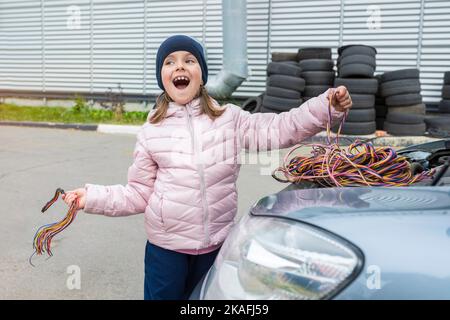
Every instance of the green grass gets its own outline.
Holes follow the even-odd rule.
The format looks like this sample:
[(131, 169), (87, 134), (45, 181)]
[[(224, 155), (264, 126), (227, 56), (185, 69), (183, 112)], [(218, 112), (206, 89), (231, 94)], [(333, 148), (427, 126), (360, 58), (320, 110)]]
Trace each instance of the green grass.
[[(36, 107), (24, 106), (20, 106), (12, 104), (0, 104), (0, 121), (21, 121), (44, 122), (68, 123), (87, 124), (95, 124), (99, 123), (106, 124), (117, 124), (142, 125), (146, 120), (149, 111), (129, 111), (120, 116), (116, 114), (110, 109), (95, 109), (89, 106), (82, 96), (75, 96), (75, 106), (70, 108), (60, 107), (48, 107), (42, 106)], [(238, 104), (235, 100), (217, 100), (222, 105), (228, 102)]]
[(67, 108), (61, 107), (35, 107), (19, 106), (11, 104), (0, 104), (0, 121), (23, 121), (46, 122), (71, 123), (81, 123), (86, 124), (93, 123), (116, 124), (141, 125), (145, 122), (148, 112), (135, 111), (125, 112), (121, 119), (117, 118), (113, 112), (109, 110), (94, 109), (88, 108), (84, 106), (80, 107)]

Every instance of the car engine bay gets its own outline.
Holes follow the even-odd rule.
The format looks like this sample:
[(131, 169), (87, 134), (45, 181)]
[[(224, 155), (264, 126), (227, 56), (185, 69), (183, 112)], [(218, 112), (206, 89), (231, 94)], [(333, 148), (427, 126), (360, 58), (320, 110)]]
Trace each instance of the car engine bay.
[[(436, 173), (433, 178), (436, 179), (441, 173), (442, 175), (436, 185), (450, 185), (450, 171), (448, 168), (450, 161), (450, 140), (441, 140), (433, 142), (427, 143), (421, 145), (415, 145), (398, 151), (398, 155), (406, 157), (411, 166), (412, 173), (415, 174), (422, 172), (426, 170), (435, 169)], [(417, 183), (416, 185), (430, 185), (430, 180), (425, 180)]]

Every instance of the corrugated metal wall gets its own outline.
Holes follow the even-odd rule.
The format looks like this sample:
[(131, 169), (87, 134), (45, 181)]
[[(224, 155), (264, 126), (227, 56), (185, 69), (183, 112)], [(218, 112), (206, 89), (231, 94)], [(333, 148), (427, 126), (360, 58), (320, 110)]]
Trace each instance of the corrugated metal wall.
[[(76, 7), (70, 7), (75, 2), (64, 0), (47, 0), (42, 2), (42, 8), (43, 59), (44, 77), (43, 89), (47, 91), (89, 91), (91, 86), (91, 75), (94, 71), (91, 67), (91, 55), (94, 50), (91, 37), (91, 21), (89, 17), (92, 9), (89, 0), (83, 0), (77, 3)], [(79, 22), (77, 16), (81, 16), (81, 20)]]
[(440, 100), (443, 78), (442, 73), (445, 71), (450, 71), (450, 1), (424, 1), (423, 28), (421, 37), (422, 39), (421, 43), (420, 68), (421, 72), (422, 94), (426, 97), (426, 101), (430, 101), (436, 102)]
[[(85, 13), (92, 26), (92, 85), (91, 89), (95, 92), (102, 92), (119, 82), (126, 92), (140, 94), (143, 92), (144, 66), (144, 43), (145, 29), (143, 28), (145, 19), (145, 5), (143, 1), (139, 0), (96, 0), (91, 2), (91, 10)], [(87, 15), (91, 13), (90, 17)]]
[[(369, 1), (372, 5), (368, 6), (366, 1), (351, 0), (345, 2), (344, 7), (343, 27), (342, 38), (343, 44), (360, 43), (370, 45), (376, 48), (378, 52), (377, 57), (377, 72), (383, 72), (403, 68), (415, 68), (417, 65), (420, 11), (422, 1), (388, 0)], [(375, 20), (378, 13), (380, 14), (380, 20)]]
[[(105, 92), (109, 86), (115, 88), (119, 82), (127, 94), (159, 94), (155, 78), (154, 61), (158, 45), (168, 36), (175, 33), (188, 34), (206, 43), (210, 76), (220, 71), (222, 59), (222, 31), (221, 0), (190, 0), (186, 1), (142, 0), (24, 0), (12, 1), (0, 0), (0, 89), (72, 92)], [(377, 73), (403, 68), (420, 67), (423, 93), (427, 102), (439, 102), (443, 71), (450, 70), (450, 1), (416, 0), (341, 0), (298, 1), (294, 0), (248, 0), (248, 43), (249, 77), (233, 95), (238, 96), (252, 96), (264, 91), (266, 75), (265, 70), (272, 51), (297, 51), (299, 47), (321, 46), (332, 47), (335, 59), (337, 46), (355, 43), (371, 45), (378, 49)]]
[(2, 0), (0, 3), (0, 88), (5, 89), (18, 89), (41, 90), (43, 85), (43, 58), (42, 19), (42, 10), (40, 1), (27, 1), (7, 2)]
[(339, 40), (341, 16), (341, 0), (325, 1), (299, 1), (271, 0), (270, 48), (271, 51), (297, 52), (299, 47), (333, 47), (335, 55), (339, 44)]

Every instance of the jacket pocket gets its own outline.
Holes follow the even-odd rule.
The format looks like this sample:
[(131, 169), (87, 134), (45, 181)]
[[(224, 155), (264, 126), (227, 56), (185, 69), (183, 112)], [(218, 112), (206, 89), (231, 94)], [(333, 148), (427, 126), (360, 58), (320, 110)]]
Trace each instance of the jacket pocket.
[(164, 214), (164, 197), (163, 195), (161, 196), (159, 212), (161, 222), (164, 229), (165, 229)]

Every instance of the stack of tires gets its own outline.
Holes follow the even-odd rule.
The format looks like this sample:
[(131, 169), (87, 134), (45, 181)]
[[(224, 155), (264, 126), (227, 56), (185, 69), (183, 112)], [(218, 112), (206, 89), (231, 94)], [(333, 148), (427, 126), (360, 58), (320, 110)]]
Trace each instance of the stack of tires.
[(306, 101), (321, 94), (333, 86), (335, 77), (334, 62), (332, 59), (332, 55), (331, 48), (300, 48), (298, 54), (299, 65), (302, 70), (301, 76), (305, 81), (305, 88), (303, 94), (303, 100)]
[[(378, 91), (378, 80), (373, 76), (376, 68), (376, 56), (377, 52), (375, 48), (363, 45), (348, 45), (338, 48), (338, 55), (337, 66), (338, 76), (335, 80), (334, 85), (336, 87), (343, 85), (347, 88), (351, 96), (353, 104), (352, 108), (349, 112), (342, 129), (341, 133), (351, 135), (366, 135), (373, 134), (376, 130), (376, 125), (375, 96)], [(332, 131), (337, 131), (337, 125)]]
[(450, 72), (445, 72), (444, 75), (444, 83), (442, 89), (442, 99), (439, 104), (439, 112), (442, 113), (450, 113)]
[(430, 135), (441, 138), (446, 138), (450, 137), (450, 72), (444, 72), (444, 83), (442, 89), (442, 99), (439, 104), (439, 116), (430, 116), (425, 119), (427, 130)]
[[(260, 112), (267, 113), (279, 113), (288, 111), (293, 108), (300, 106), (303, 102), (302, 97), (302, 93), (305, 87), (305, 81), (301, 76), (302, 71), (297, 62), (292, 60), (288, 61), (272, 61), (267, 68), (267, 77), (266, 90), (262, 100)], [(273, 55), (272, 59), (278, 60), (280, 57)], [(295, 58), (298, 56), (295, 53)]]
[(339, 56), (337, 60), (338, 74), (339, 78), (373, 78), (376, 67), (376, 56), (377, 52), (376, 49), (370, 46), (360, 45), (346, 45), (338, 48), (338, 52)]
[[(266, 91), (255, 97), (250, 97), (242, 103), (241, 108), (252, 113), (265, 112), (270, 112), (279, 113), (282, 111), (278, 109), (288, 110), (290, 108), (283, 108), (282, 101), (278, 101), (278, 98), (287, 98), (297, 100), (288, 102), (289, 105), (300, 103), (301, 94), (297, 92), (291, 92), (288, 89), (275, 85), (266, 86)], [(300, 72), (297, 60), (298, 53), (284, 52), (272, 52), (272, 63), (269, 63), (266, 71), (268, 76), (268, 82), (271, 75), (293, 76), (297, 78), (300, 76)], [(268, 88), (269, 96), (266, 100), (266, 105), (269, 106), (262, 109), (264, 97), (266, 94)], [(289, 82), (289, 77), (282, 77), (282, 83)], [(272, 105), (275, 105), (277, 109), (272, 108)], [(273, 77), (271, 82), (273, 82)]]
[(421, 88), (418, 69), (403, 69), (385, 73), (381, 75), (380, 94), (385, 100), (388, 110), (386, 120), (384, 123), (384, 130), (393, 135), (421, 135), (425, 134), (426, 126), (424, 121), (425, 117), (425, 105), (422, 103)]

